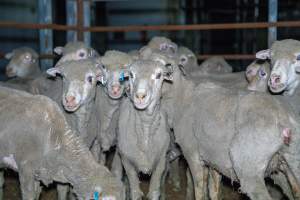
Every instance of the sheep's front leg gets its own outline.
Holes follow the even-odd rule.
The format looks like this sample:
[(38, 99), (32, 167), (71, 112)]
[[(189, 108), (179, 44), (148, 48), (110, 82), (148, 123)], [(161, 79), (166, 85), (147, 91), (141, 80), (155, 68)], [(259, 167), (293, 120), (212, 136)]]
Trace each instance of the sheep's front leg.
[(173, 186), (173, 190), (178, 192), (179, 190), (180, 192), (181, 186), (180, 170), (179, 165), (179, 158), (176, 159), (170, 163), (170, 167), (169, 180), (169, 184), (172, 184)]
[(34, 178), (34, 174), (31, 169), (33, 167), (31, 166), (25, 166), (27, 167), (22, 167), (19, 172), (19, 176), (21, 189), (22, 195), (22, 200), (38, 200), (41, 191), (41, 187), (39, 181), (36, 181)]
[(69, 190), (69, 186), (67, 184), (63, 184), (59, 183), (57, 185), (57, 199), (60, 200), (66, 200), (68, 195)]
[(0, 170), (0, 200), (3, 200), (3, 196), (4, 184), (4, 171)]
[(215, 170), (211, 168), (210, 170), (209, 168), (209, 176), (208, 180), (209, 186), (209, 196), (211, 200), (219, 200), (221, 195), (221, 175)]
[(91, 148), (91, 151), (96, 161), (101, 164), (104, 165), (106, 164), (106, 156), (104, 152), (102, 151), (100, 143), (98, 140), (95, 140)]
[(119, 151), (116, 151), (112, 162), (111, 171), (115, 177), (116, 176), (119, 180), (122, 180), (123, 174), (123, 168), (120, 156), (118, 152)]
[(140, 184), (139, 180), (138, 175), (134, 167), (126, 158), (122, 157), (122, 162), (126, 173), (129, 180), (130, 190), (131, 196), (131, 200), (142, 200), (143, 194), (143, 193), (140, 189)]
[[(150, 186), (148, 196), (147, 194), (148, 199), (155, 200), (159, 200), (161, 193), (161, 186), (165, 183), (162, 183), (162, 178), (165, 172), (166, 166), (166, 156), (162, 156), (154, 172), (151, 177)], [(165, 155), (164, 153), (163, 155)]]

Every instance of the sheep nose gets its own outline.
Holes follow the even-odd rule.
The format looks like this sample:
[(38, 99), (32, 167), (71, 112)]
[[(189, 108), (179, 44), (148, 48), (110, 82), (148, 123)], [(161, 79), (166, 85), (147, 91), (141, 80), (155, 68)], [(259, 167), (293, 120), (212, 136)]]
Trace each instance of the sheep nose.
[(120, 90), (120, 86), (118, 85), (113, 85), (112, 88), (113, 93), (118, 93)]
[(271, 78), (271, 82), (274, 84), (275, 83), (276, 84), (280, 83), (281, 79), (281, 76), (276, 74), (272, 74)]
[(12, 69), (10, 68), (6, 68), (6, 74), (8, 74), (12, 73)]
[(66, 96), (65, 99), (66, 103), (69, 104), (74, 102), (75, 101), (75, 97), (73, 96)]
[(140, 101), (144, 99), (146, 97), (146, 93), (140, 92), (138, 93), (136, 93), (136, 98), (140, 100)]

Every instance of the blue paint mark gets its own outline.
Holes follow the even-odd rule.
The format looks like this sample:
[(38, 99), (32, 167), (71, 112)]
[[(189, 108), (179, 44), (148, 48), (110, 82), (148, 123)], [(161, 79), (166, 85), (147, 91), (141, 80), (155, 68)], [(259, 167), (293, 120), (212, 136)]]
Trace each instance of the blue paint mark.
[(99, 192), (94, 192), (94, 200), (99, 200)]
[(122, 82), (125, 80), (124, 73), (124, 71), (122, 71), (120, 75), (119, 81)]

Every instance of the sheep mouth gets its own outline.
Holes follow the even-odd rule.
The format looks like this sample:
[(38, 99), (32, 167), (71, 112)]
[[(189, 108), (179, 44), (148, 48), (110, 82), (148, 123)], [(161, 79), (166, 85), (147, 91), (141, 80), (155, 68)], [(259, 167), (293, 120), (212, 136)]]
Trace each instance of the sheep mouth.
[(111, 92), (113, 91), (108, 92), (110, 98), (114, 99), (118, 99), (122, 97), (123, 91), (123, 90), (118, 91), (120, 92)]
[(276, 84), (277, 85), (271, 84), (270, 81), (268, 85), (269, 85), (269, 90), (270, 88), (271, 92), (275, 93), (279, 93), (285, 90), (286, 86), (284, 83)]
[(16, 77), (16, 73), (15, 73), (10, 70), (6, 70), (6, 73), (5, 73), (7, 77), (11, 78)]
[(140, 101), (136, 98), (134, 98), (134, 105), (137, 109), (142, 110), (146, 109), (150, 104), (150, 95), (147, 95), (145, 99), (142, 101)]
[(72, 105), (69, 105), (64, 103), (63, 105), (66, 111), (70, 112), (74, 112), (80, 107), (80, 103)]

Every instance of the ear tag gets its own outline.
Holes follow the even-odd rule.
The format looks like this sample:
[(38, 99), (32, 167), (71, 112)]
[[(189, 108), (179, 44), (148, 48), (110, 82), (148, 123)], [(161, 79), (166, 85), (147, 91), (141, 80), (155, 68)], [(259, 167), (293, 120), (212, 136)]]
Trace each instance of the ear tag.
[(125, 77), (124, 72), (123, 70), (120, 75), (119, 81), (122, 82), (126, 79), (123, 77)]
[(100, 200), (99, 197), (99, 192), (94, 192), (94, 200)]

